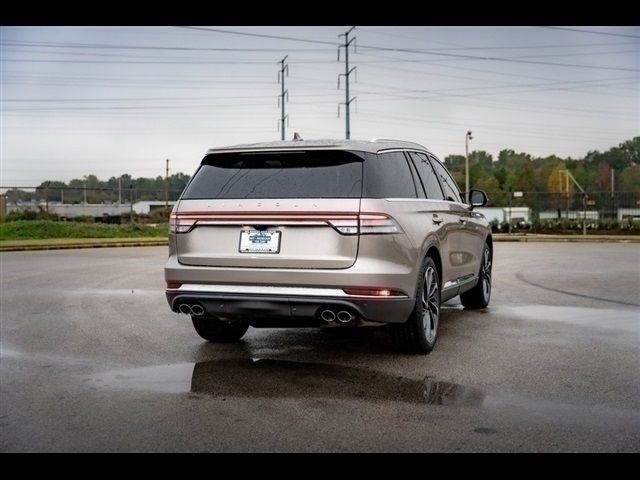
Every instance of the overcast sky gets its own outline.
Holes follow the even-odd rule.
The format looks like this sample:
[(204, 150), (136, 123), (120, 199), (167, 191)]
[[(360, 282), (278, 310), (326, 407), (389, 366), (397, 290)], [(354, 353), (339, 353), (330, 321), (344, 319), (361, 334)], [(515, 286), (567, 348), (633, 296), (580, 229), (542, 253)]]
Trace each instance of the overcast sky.
[[(349, 27), (173, 27), (1, 27), (1, 71), (1, 186), (35, 186), (46, 180), (68, 181), (92, 173), (103, 179), (127, 173), (137, 176), (164, 176), (165, 158), (169, 158), (171, 171), (192, 174), (206, 150), (210, 147), (279, 139), (278, 62), (288, 54), (289, 76), (284, 79), (289, 90), (287, 140), (297, 131), (304, 138), (345, 138), (344, 110), (338, 119), (338, 102), (344, 102), (344, 82), (338, 91), (338, 74), (344, 72), (344, 50), (337, 61), (338, 35)], [(466, 130), (474, 132), (470, 147), (496, 154), (505, 147), (539, 156), (556, 155), (580, 158), (591, 150), (604, 150), (640, 134), (640, 27), (378, 27), (356, 26), (357, 50), (350, 49), (350, 64), (357, 67), (351, 83), (352, 106), (351, 137), (355, 139), (394, 138), (420, 142), (442, 158), (449, 154), (464, 154)]]

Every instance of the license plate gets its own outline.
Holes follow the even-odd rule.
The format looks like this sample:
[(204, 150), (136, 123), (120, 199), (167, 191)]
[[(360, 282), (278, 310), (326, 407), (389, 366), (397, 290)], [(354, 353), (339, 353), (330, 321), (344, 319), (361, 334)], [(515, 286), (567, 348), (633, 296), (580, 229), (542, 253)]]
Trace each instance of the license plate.
[(240, 232), (240, 245), (239, 249), (240, 253), (279, 253), (281, 232), (272, 230), (265, 230), (261, 231), (255, 230), (244, 230)]

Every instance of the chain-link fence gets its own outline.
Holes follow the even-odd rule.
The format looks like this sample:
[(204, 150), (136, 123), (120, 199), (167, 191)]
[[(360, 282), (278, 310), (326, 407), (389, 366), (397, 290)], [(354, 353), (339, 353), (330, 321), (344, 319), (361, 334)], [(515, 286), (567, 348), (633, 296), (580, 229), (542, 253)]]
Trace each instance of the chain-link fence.
[(0, 218), (10, 219), (49, 219), (91, 221), (114, 223), (121, 223), (137, 219), (141, 221), (150, 221), (163, 222), (168, 220), (168, 213), (183, 190), (171, 189), (147, 189), (131, 187), (125, 188), (59, 187), (44, 188), (40, 187), (2, 187), (3, 192), (0, 196)]
[[(527, 230), (532, 231), (556, 231), (585, 229), (598, 230), (640, 231), (640, 194), (633, 192), (590, 192), (584, 193), (512, 192), (501, 197), (491, 198), (487, 207), (480, 209), (492, 224), (495, 231)], [(48, 218), (52, 219), (92, 221), (115, 223), (127, 223), (132, 219), (144, 222), (163, 222), (168, 220), (168, 212), (181, 194), (182, 189), (145, 189), (132, 186), (120, 188), (93, 188), (88, 187), (2, 187), (3, 192), (0, 196), (0, 217), (8, 219)]]
[(613, 192), (581, 192), (569, 193), (537, 192), (512, 192), (498, 203), (490, 203), (485, 210), (485, 214), (496, 230), (512, 229), (541, 231), (576, 230), (581, 229), (585, 230), (640, 231), (640, 194), (633, 192)]

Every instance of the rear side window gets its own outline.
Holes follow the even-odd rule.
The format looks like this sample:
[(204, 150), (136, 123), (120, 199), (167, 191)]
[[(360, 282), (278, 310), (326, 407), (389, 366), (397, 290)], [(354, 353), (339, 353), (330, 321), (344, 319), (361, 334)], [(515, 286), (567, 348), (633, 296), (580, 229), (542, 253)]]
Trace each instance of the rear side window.
[(370, 198), (417, 198), (417, 192), (412, 173), (407, 160), (403, 152), (389, 152), (391, 153), (373, 154), (367, 154), (364, 166), (364, 183), (363, 196)]
[(253, 198), (360, 198), (362, 191), (362, 158), (354, 153), (342, 151), (308, 151), (304, 152), (284, 152), (213, 154), (205, 157), (201, 166), (183, 194), (183, 199), (230, 199)]
[(444, 196), (437, 177), (426, 155), (418, 152), (411, 152), (410, 154), (419, 174), (423, 186), (428, 199), (444, 200)]
[(460, 203), (462, 202), (459, 190), (455, 182), (446, 169), (437, 159), (430, 157), (431, 162), (435, 171), (437, 174), (441, 184), (443, 190), (445, 195), (445, 200), (448, 200)]

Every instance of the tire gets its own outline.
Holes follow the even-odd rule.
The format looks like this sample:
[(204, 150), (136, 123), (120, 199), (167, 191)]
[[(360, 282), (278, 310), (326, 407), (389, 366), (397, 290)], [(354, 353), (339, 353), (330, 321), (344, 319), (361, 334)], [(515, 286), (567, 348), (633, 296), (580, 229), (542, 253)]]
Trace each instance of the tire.
[(249, 325), (247, 321), (235, 321), (231, 322), (205, 316), (201, 317), (192, 316), (192, 321), (195, 329), (199, 336), (210, 342), (221, 343), (229, 343), (238, 341), (247, 332)]
[(485, 244), (484, 246), (477, 284), (470, 290), (461, 294), (460, 297), (462, 305), (467, 309), (477, 309), (486, 308), (490, 302), (491, 290), (491, 279), (492, 257), (491, 251), (488, 244)]
[(418, 285), (416, 293), (416, 303), (408, 320), (404, 324), (390, 324), (390, 335), (392, 343), (402, 351), (427, 354), (433, 350), (437, 339), (441, 302), (440, 281), (436, 264), (432, 258), (426, 257), (420, 270)]

